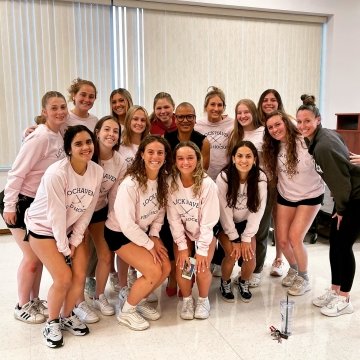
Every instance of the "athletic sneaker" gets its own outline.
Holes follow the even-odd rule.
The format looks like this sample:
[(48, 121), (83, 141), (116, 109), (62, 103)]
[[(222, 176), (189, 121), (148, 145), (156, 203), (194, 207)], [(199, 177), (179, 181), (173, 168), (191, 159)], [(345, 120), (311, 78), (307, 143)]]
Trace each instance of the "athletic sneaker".
[(158, 301), (158, 299), (157, 295), (153, 292), (151, 293), (147, 296), (146, 301), (149, 303), (153, 303)]
[(35, 307), (37, 310), (37, 312), (45, 316), (46, 317), (50, 316), (49, 315), (48, 311), (47, 302), (46, 300), (41, 300), (37, 297), (38, 298), (35, 298), (31, 301), (33, 302)]
[(298, 296), (303, 295), (307, 292), (311, 290), (311, 286), (309, 280), (306, 280), (302, 277), (297, 275), (294, 281), (292, 286), (288, 289), (288, 293), (289, 295)]
[(96, 293), (96, 282), (95, 278), (91, 277), (86, 277), (85, 288), (85, 293), (87, 293), (90, 298), (94, 298), (94, 297)]
[(321, 307), (326, 306), (330, 303), (330, 301), (334, 299), (337, 295), (337, 293), (333, 290), (331, 288), (327, 288), (329, 289), (326, 289), (325, 293), (314, 299), (313, 300), (313, 305), (314, 305), (321, 308)]
[(293, 284), (298, 274), (297, 270), (293, 269), (294, 268), (289, 268), (287, 275), (283, 278), (282, 283), (283, 286), (287, 287), (291, 287)]
[(228, 281), (220, 279), (220, 290), (222, 297), (223, 300), (227, 302), (234, 302), (235, 300), (235, 298), (231, 288), (231, 279), (227, 280)]
[(118, 292), (119, 292), (120, 288), (119, 285), (118, 274), (117, 272), (113, 272), (109, 274), (109, 282), (111, 287), (113, 291)]
[(241, 300), (244, 302), (250, 302), (251, 298), (252, 298), (252, 294), (249, 289), (249, 281), (247, 280), (243, 280), (239, 279), (238, 288), (240, 295)]
[(249, 286), (250, 288), (254, 288), (259, 286), (261, 281), (261, 273), (253, 273), (250, 278), (249, 282)]
[(129, 268), (127, 276), (127, 284), (129, 288), (130, 289), (137, 279), (137, 271), (134, 269), (130, 267)]
[(88, 334), (89, 333), (89, 329), (86, 324), (81, 321), (73, 311), (70, 316), (66, 318), (61, 318), (61, 328), (64, 330), (68, 331), (74, 335), (79, 336), (83, 336)]
[(201, 298), (203, 299), (198, 299), (197, 302), (194, 315), (196, 319), (206, 319), (209, 317), (210, 313), (210, 306), (209, 299), (207, 298)]
[(330, 317), (334, 317), (346, 314), (350, 314), (354, 312), (353, 307), (349, 299), (344, 296), (338, 295), (336, 295), (326, 306), (322, 307), (320, 311), (321, 311), (322, 314)]
[(213, 264), (211, 264), (211, 271), (213, 276), (216, 277), (220, 277), (222, 276), (221, 265)]
[(119, 307), (121, 310), (123, 306), (126, 301), (130, 290), (129, 289), (127, 286), (125, 286), (120, 289), (118, 297), (119, 297)]
[(187, 298), (183, 298), (182, 311), (181, 309), (180, 317), (185, 320), (190, 320), (194, 319), (194, 299), (191, 297)]
[(62, 334), (60, 321), (59, 319), (55, 319), (47, 323), (43, 330), (43, 334), (46, 345), (51, 348), (57, 348), (63, 346), (64, 342), (63, 341), (63, 336)]
[(154, 321), (159, 319), (160, 317), (160, 313), (154, 308), (150, 306), (146, 300), (142, 300), (136, 307), (137, 312), (143, 317), (148, 320), (150, 320)]
[(283, 275), (284, 267), (284, 263), (282, 259), (281, 258), (277, 258), (273, 261), (270, 273), (271, 276), (279, 277)]
[(95, 299), (93, 301), (93, 305), (96, 309), (100, 310), (102, 314), (106, 316), (110, 316), (115, 314), (115, 310), (113, 306), (110, 304), (109, 303), (105, 295), (104, 294), (100, 294), (98, 299), (93, 298)]
[(90, 306), (88, 305), (86, 301), (83, 301), (73, 309), (73, 311), (78, 318), (83, 322), (89, 324), (98, 322), (100, 319), (96, 312), (92, 310)]
[(127, 312), (122, 312), (122, 310), (120, 310), (116, 320), (118, 320), (120, 324), (124, 325), (130, 328), (130, 329), (139, 331), (147, 329), (150, 325), (136, 310), (136, 308), (132, 308)]
[(43, 314), (39, 313), (37, 308), (34, 302), (30, 301), (29, 302), (25, 304), (20, 308), (18, 303), (15, 308), (14, 315), (15, 319), (17, 319), (26, 323), (37, 324), (39, 324), (45, 322), (46, 320), (45, 316)]

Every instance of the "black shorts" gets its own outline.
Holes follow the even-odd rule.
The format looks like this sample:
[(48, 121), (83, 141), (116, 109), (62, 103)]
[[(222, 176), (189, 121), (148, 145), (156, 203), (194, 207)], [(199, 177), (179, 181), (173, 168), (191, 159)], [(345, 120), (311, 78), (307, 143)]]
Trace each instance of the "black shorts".
[(131, 239), (130, 241), (122, 232), (118, 232), (108, 229), (105, 225), (104, 230), (104, 237), (107, 243), (110, 250), (112, 251), (116, 251), (121, 248), (121, 247), (130, 243), (131, 243)]
[[(235, 239), (232, 241), (237, 242), (241, 242), (241, 236), (245, 229), (246, 228), (247, 220), (243, 220), (243, 221), (236, 223), (235, 222), (235, 227), (238, 233), (239, 237), (238, 239)], [(217, 225), (217, 229), (219, 235), (220, 232), (223, 232), (223, 229), (220, 223), (220, 221)]]
[[(19, 228), (25, 230), (26, 230), (26, 226), (24, 220), (25, 212), (29, 207), (34, 200), (35, 199), (21, 194), (19, 194), (18, 199), (18, 201), (16, 205), (16, 224), (14, 225), (6, 224), (8, 228)], [(3, 217), (4, 207), (4, 192), (3, 190), (0, 194), (0, 212), (2, 217)]]
[(31, 231), (28, 231), (28, 235), (26, 236), (30, 235), (35, 238), (38, 239), (52, 239), (56, 240), (55, 239), (53, 236), (45, 235), (40, 235)]
[(284, 198), (278, 193), (277, 198), (277, 203), (284, 206), (293, 207), (297, 207), (301, 205), (312, 206), (323, 204), (324, 194), (321, 195), (317, 197), (308, 199), (304, 199), (299, 201), (293, 202), (289, 201)]
[(175, 260), (174, 253), (174, 243), (172, 233), (171, 234), (169, 223), (167, 219), (167, 216), (165, 216), (164, 221), (164, 223), (160, 231), (159, 236), (168, 252), (169, 260), (171, 261)]
[(96, 223), (103, 222), (107, 220), (108, 212), (108, 205), (105, 206), (105, 207), (99, 210), (94, 212), (90, 221), (90, 224)]

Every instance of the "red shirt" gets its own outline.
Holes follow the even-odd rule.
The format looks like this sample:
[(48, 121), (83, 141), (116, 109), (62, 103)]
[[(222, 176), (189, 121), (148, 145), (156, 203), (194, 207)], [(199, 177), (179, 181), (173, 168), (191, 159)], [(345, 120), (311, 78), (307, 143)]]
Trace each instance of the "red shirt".
[(172, 120), (172, 122), (169, 128), (166, 128), (162, 122), (158, 119), (156, 117), (152, 123), (151, 122), (150, 133), (153, 135), (158, 135), (163, 136), (165, 132), (172, 132), (177, 130), (177, 127), (175, 123), (175, 115), (173, 115)]

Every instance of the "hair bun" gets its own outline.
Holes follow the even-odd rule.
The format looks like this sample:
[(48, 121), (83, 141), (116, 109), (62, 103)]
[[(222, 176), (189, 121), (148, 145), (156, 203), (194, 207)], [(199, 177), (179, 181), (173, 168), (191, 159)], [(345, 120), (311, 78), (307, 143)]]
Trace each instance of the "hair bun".
[(302, 100), (304, 105), (308, 105), (315, 106), (315, 97), (312, 95), (303, 94), (301, 97), (301, 101)]

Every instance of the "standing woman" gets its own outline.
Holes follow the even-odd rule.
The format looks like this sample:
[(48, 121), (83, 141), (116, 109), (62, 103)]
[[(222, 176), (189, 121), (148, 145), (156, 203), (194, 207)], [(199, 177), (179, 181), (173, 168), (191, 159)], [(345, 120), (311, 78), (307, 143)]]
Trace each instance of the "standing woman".
[(324, 183), (315, 170), (314, 161), (308, 150), (303, 138), (290, 118), (284, 113), (276, 110), (268, 115), (266, 122), (263, 150), (265, 168), (271, 179), (277, 180), (277, 197), (275, 227), (277, 241), (290, 266), (289, 271), (282, 281), (283, 286), (289, 287), (288, 294), (293, 295), (302, 295), (311, 289), (308, 273), (308, 255), (303, 240), (321, 206), (324, 194)]
[(19, 266), (17, 276), (19, 301), (15, 308), (14, 315), (16, 319), (29, 323), (41, 323), (45, 321), (46, 308), (43, 303), (38, 297), (42, 272), (42, 264), (31, 248), (28, 242), (24, 241), (26, 230), (24, 219), (24, 213), (33, 201), (41, 179), (45, 171), (50, 165), (64, 157), (63, 146), (63, 139), (60, 133), (60, 129), (68, 115), (66, 100), (60, 92), (50, 91), (45, 94), (42, 99), (42, 112), (41, 116), (45, 123), (38, 126), (35, 131), (25, 138), (22, 146), (9, 172), (5, 189), (0, 195), (0, 209), (3, 217), (22, 253), (23, 257)]
[(222, 262), (222, 276), (220, 288), (221, 295), (225, 301), (234, 302), (234, 296), (231, 289), (231, 275), (235, 262), (242, 257), (241, 275), (238, 281), (238, 287), (242, 302), (250, 302), (252, 295), (249, 289), (249, 281), (256, 265), (256, 258), (255, 254), (257, 243), (256, 235), (264, 213), (267, 201), (267, 179), (265, 173), (259, 168), (259, 158), (257, 150), (255, 146), (251, 141), (241, 140), (232, 148), (231, 159), (228, 165), (217, 177), (217, 182), (220, 204), (220, 219), (222, 230), (219, 235), (219, 239), (225, 252), (225, 256)]
[(322, 128), (321, 123), (321, 117), (313, 96), (302, 95), (301, 99), (303, 103), (297, 111), (297, 120), (298, 128), (304, 137), (308, 145), (308, 151), (314, 157), (317, 170), (329, 188), (335, 202), (334, 211), (330, 234), (330, 250), (331, 286), (328, 291), (314, 300), (313, 304), (321, 308), (321, 313), (327, 316), (336, 316), (353, 313), (353, 307), (350, 301), (350, 293), (355, 273), (355, 259), (352, 246), (360, 234), (360, 167), (349, 160), (349, 152), (340, 136), (334, 131)]
[[(242, 99), (235, 105), (235, 114), (234, 129), (231, 134), (228, 147), (228, 155), (231, 156), (233, 149), (239, 142), (244, 140), (251, 141), (256, 147), (259, 160), (259, 165), (262, 169), (262, 150), (264, 131), (264, 126), (262, 126), (256, 106), (252, 100), (248, 99)], [(274, 197), (270, 198), (268, 191), (266, 207), (256, 234), (256, 265), (249, 282), (249, 287), (255, 287), (259, 286), (261, 279), (261, 274), (264, 264), (266, 258), (268, 237), (269, 230)]]
[(123, 88), (119, 88), (112, 91), (110, 95), (110, 99), (111, 115), (117, 120), (121, 127), (122, 132), (124, 127), (125, 122), (125, 118), (126, 114), (130, 107), (132, 107), (133, 103), (131, 95), (128, 90)]
[(59, 347), (63, 345), (63, 340), (61, 329), (69, 331), (75, 335), (85, 335), (90, 331), (72, 311), (82, 292), (86, 274), (87, 256), (86, 248), (83, 241), (84, 234), (93, 213), (98, 197), (103, 174), (103, 168), (91, 161), (94, 150), (94, 135), (88, 128), (82, 125), (68, 127), (64, 137), (64, 149), (67, 157), (51, 165), (45, 173), (42, 179), (34, 201), (26, 213), (25, 220), (29, 233), (29, 240), (31, 248), (48, 270), (53, 280), (48, 295), (49, 318), (43, 332), (46, 343), (49, 347)]
[[(285, 112), (282, 100), (280, 95), (278, 91), (274, 89), (266, 89), (261, 95), (259, 99), (257, 107), (261, 122), (264, 126), (266, 122), (266, 116), (272, 112), (277, 110)], [(282, 257), (282, 252), (279, 245), (276, 241), (276, 234), (274, 234), (275, 243), (276, 249), (276, 255), (274, 260), (270, 271), (270, 275), (275, 276), (282, 276), (283, 274), (284, 263)], [(275, 186), (271, 186), (275, 183), (270, 180), (268, 191), (268, 203), (267, 207), (265, 213), (270, 224), (271, 220), (271, 215), (272, 214), (268, 215), (268, 211), (272, 211), (273, 220), (275, 219), (276, 213), (275, 215), (276, 207), (275, 205), (276, 201), (277, 191)], [(256, 268), (255, 271), (256, 274)]]
[(115, 252), (123, 261), (141, 272), (142, 276), (136, 279), (129, 292), (120, 292), (120, 308), (117, 320), (122, 324), (134, 330), (144, 330), (148, 328), (149, 324), (146, 319), (153, 320), (159, 319), (160, 314), (146, 302), (146, 297), (154, 290), (161, 285), (170, 273), (170, 264), (165, 247), (159, 236), (164, 217), (168, 191), (167, 176), (171, 168), (171, 150), (166, 140), (160, 137), (149, 135), (141, 143), (132, 164), (127, 171), (125, 178), (119, 186), (115, 202), (109, 204), (109, 214), (105, 226), (105, 238), (111, 251)]
[(176, 130), (175, 118), (174, 113), (175, 104), (170, 94), (164, 92), (160, 92), (155, 96), (153, 104), (153, 112), (150, 116), (150, 120), (151, 124), (150, 133), (154, 135), (158, 135), (163, 136), (167, 132), (171, 132)]
[[(174, 163), (172, 176), (169, 180), (170, 186), (170, 192), (167, 210), (168, 219), (175, 244), (174, 250), (176, 262), (176, 277), (183, 296), (183, 303), (180, 317), (188, 321), (194, 318), (205, 319), (209, 317), (210, 311), (210, 306), (208, 295), (212, 277), (210, 270), (210, 264), (214, 253), (216, 241), (213, 230), (219, 219), (219, 203), (216, 186), (213, 180), (207, 176), (202, 165), (202, 157), (199, 149), (191, 140), (177, 144), (173, 154)], [(192, 296), (192, 279), (183, 279), (182, 274), (183, 269), (190, 264), (190, 260), (192, 256), (196, 259), (196, 279), (199, 292), (199, 296), (194, 311), (194, 300)]]

